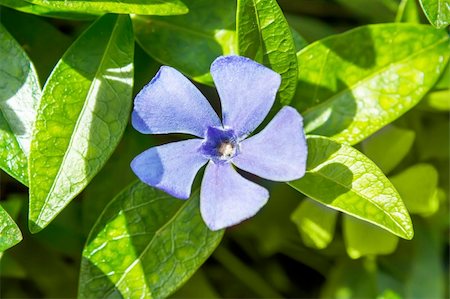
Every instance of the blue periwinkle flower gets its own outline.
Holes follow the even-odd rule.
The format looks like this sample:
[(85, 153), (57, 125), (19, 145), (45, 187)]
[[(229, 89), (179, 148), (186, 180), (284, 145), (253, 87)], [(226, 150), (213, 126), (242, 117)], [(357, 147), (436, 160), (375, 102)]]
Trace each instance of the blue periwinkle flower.
[(201, 216), (212, 231), (231, 226), (255, 215), (267, 202), (269, 194), (266, 189), (240, 175), (233, 166), (269, 180), (278, 181), (288, 181), (301, 178), (305, 172), (307, 149), (303, 129), (302, 118), (296, 110), (287, 106), (281, 109), (269, 124), (258, 134), (248, 137), (262, 122), (273, 105), (281, 80), (279, 74), (247, 58), (238, 56), (224, 56), (216, 59), (211, 66), (211, 73), (221, 100), (222, 122), (199, 90), (177, 70), (167, 66), (163, 66), (149, 84), (136, 96), (132, 116), (132, 123), (135, 129), (144, 134), (184, 133), (199, 137), (152, 147), (138, 156), (131, 162), (131, 167), (137, 176), (148, 185), (161, 189), (175, 197), (182, 199), (189, 198), (193, 181), (200, 168), (207, 164), (201, 184), (200, 199)]

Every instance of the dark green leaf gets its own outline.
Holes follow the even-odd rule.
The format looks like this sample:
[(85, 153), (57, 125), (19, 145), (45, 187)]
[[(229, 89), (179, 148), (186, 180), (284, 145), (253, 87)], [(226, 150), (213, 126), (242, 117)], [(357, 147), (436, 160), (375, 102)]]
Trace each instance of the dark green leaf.
[(425, 14), (431, 24), (437, 28), (443, 28), (447, 27), (450, 23), (450, 3), (446, 0), (419, 0)]
[(36, 110), (41, 93), (36, 73), (33, 64), (20, 46), (0, 23), (0, 136), (0, 168), (24, 184), (28, 185), (27, 162), (27, 157), (29, 154), (33, 123), (36, 116)]
[(347, 253), (351, 258), (356, 259), (363, 256), (380, 255), (390, 254), (396, 249), (399, 238), (391, 234), (370, 223), (358, 219), (344, 214), (343, 223), (344, 237)]
[(411, 239), (413, 235), (412, 224), (408, 213), (399, 195), (390, 182), (376, 165), (357, 150), (347, 145), (338, 143), (325, 137), (311, 136), (308, 139), (308, 151), (307, 172), (302, 179), (288, 183), (293, 187), (304, 194), (334, 209), (341, 211), (358, 218), (372, 223), (389, 231), (394, 234), (406, 239)]
[(137, 41), (146, 52), (162, 64), (172, 66), (198, 82), (213, 85), (212, 79), (209, 73), (210, 65), (218, 56), (236, 53), (235, 36), (235, 0), (225, 0), (214, 2), (213, 6), (209, 0), (190, 0), (185, 2), (189, 8), (189, 13), (181, 16), (157, 17), (133, 16), (133, 22), (134, 30)]
[(30, 157), (30, 230), (35, 233), (44, 227), (82, 190), (105, 163), (118, 143), (127, 123), (130, 111), (133, 76), (133, 63), (134, 43), (131, 22), (127, 16), (106, 15), (93, 24), (68, 50), (58, 64), (45, 85), (33, 134)]
[(218, 245), (223, 235), (224, 231), (213, 232), (208, 229), (201, 218), (199, 210), (199, 192), (195, 193), (192, 198), (186, 201), (179, 200), (139, 182), (130, 186), (117, 196), (106, 208), (91, 232), (84, 250), (81, 268), (79, 294), (79, 298), (100, 298), (122, 296), (126, 298), (165, 298), (173, 292), (187, 280), (207, 258)]
[(25, 0), (28, 2), (35, 4), (44, 6), (58, 10), (69, 11), (92, 14), (103, 14), (107, 13), (128, 14), (157, 15), (168, 15), (183, 14), (188, 12), (187, 7), (179, 0), (106, 0), (108, 1), (100, 0)]
[(343, 34), (333, 36), (309, 45), (297, 54), (299, 66), (299, 81), (295, 98), (292, 103), (304, 116), (306, 132), (331, 137), (338, 141), (354, 144), (362, 140), (400, 116), (415, 105), (435, 83), (448, 61), (450, 45), (447, 33), (428, 26), (407, 24), (384, 24), (360, 27)]
[(432, 165), (428, 164), (417, 164), (389, 179), (398, 191), (404, 201), (407, 208), (410, 213), (420, 214), (424, 216), (427, 216), (436, 212), (439, 207), (439, 202), (437, 185), (438, 183), (438, 173)]
[(307, 199), (301, 202), (295, 211), (291, 214), (291, 219), (297, 226), (303, 241), (307, 246), (318, 249), (325, 249), (333, 239), (334, 235), (338, 212), (323, 205), (313, 200)]
[(4, 209), (0, 205), (0, 253), (13, 246), (20, 242), (22, 239), (22, 235), (20, 229), (14, 221)]
[(239, 55), (248, 57), (266, 65), (281, 75), (282, 80), (278, 95), (279, 99), (282, 104), (288, 104), (291, 100), (295, 92), (298, 72), (298, 66), (296, 62), (295, 51), (295, 47), (290, 28), (280, 8), (275, 0), (238, 0), (237, 19), (237, 31), (238, 51)]
[(386, 174), (395, 168), (409, 152), (413, 144), (415, 137), (415, 132), (411, 130), (401, 128), (389, 125), (363, 141), (362, 146), (364, 154), (365, 154)]

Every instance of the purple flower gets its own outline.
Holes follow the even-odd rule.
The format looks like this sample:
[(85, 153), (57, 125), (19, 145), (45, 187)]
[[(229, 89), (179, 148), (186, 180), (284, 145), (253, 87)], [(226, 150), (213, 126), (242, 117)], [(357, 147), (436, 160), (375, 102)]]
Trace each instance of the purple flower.
[(171, 67), (163, 66), (149, 84), (136, 96), (132, 118), (132, 123), (135, 129), (145, 134), (185, 133), (200, 137), (154, 147), (147, 150), (136, 157), (131, 163), (131, 167), (140, 180), (151, 186), (161, 189), (175, 197), (183, 199), (189, 198), (193, 181), (200, 168), (207, 164), (201, 185), (200, 202), (201, 214), (205, 222), (212, 231), (234, 225), (256, 214), (267, 202), (269, 194), (266, 189), (242, 177), (233, 166), (272, 181), (287, 181), (298, 179), (304, 175), (307, 151), (301, 116), (296, 110), (290, 107), (283, 107), (269, 124), (259, 133), (246, 139), (263, 121), (273, 104), (281, 81), (279, 74), (247, 58), (238, 56), (225, 56), (217, 58), (212, 64), (211, 73), (220, 96), (223, 117), (221, 121), (201, 92), (183, 75)]

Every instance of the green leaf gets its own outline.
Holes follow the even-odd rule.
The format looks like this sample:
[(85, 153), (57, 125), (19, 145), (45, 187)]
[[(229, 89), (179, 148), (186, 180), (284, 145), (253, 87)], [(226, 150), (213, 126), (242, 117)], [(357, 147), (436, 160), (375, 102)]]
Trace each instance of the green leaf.
[(308, 199), (304, 199), (299, 205), (295, 211), (291, 214), (291, 219), (297, 226), (303, 241), (308, 246), (317, 249), (323, 249), (327, 247), (333, 239), (338, 213), (334, 210), (327, 207), (315, 201)]
[(156, 60), (163, 64), (172, 66), (198, 82), (213, 85), (212, 77), (209, 73), (210, 65), (218, 56), (236, 53), (235, 32), (235, 0), (229, 0), (216, 1), (213, 6), (209, 0), (190, 0), (185, 2), (189, 8), (189, 13), (181, 16), (157, 17), (133, 16), (133, 23), (136, 40), (145, 51)]
[(278, 93), (278, 97), (282, 104), (288, 104), (291, 100), (295, 92), (298, 73), (298, 66), (296, 62), (295, 44), (292, 36), (290, 28), (280, 8), (275, 0), (238, 0), (237, 14), (236, 21), (238, 48), (239, 55), (248, 57), (262, 63), (275, 71), (281, 75), (282, 81)]
[(106, 0), (108, 1), (100, 0), (26, 0), (27, 2), (52, 8), (59, 10), (71, 11), (75, 12), (93, 14), (103, 14), (107, 13), (128, 14), (157, 15), (170, 15), (183, 14), (189, 11), (182, 1), (178, 0)]
[(28, 185), (27, 162), (27, 157), (29, 153), (32, 132), (32, 128), (36, 115), (36, 109), (41, 93), (35, 69), (32, 63), (24, 51), (20, 46), (0, 23), (0, 136), (0, 168), (24, 184)]
[(208, 229), (201, 218), (199, 208), (199, 192), (194, 193), (191, 199), (184, 201), (172, 197), (161, 191), (151, 188), (143, 183), (137, 182), (130, 186), (121, 193), (106, 207), (90, 234), (84, 250), (80, 276), (79, 298), (100, 298), (121, 296), (125, 298), (165, 298), (183, 284), (201, 265), (218, 245), (223, 235), (224, 231), (213, 232)]
[(408, 24), (384, 24), (364, 26), (311, 44), (298, 53), (299, 75), (296, 95), (292, 103), (304, 116), (306, 133), (328, 136), (335, 140), (352, 144), (359, 142), (400, 116), (415, 105), (435, 83), (448, 61), (450, 45), (447, 33), (428, 26)]
[(395, 20), (395, 22), (402, 22), (418, 24), (420, 23), (419, 12), (419, 10), (417, 4), (415, 0), (401, 0), (400, 4), (399, 4)]
[(23, 0), (0, 0), (0, 5), (8, 7), (26, 13), (55, 18), (69, 19), (82, 20), (87, 20), (96, 18), (98, 16), (87, 13), (79, 13), (72, 11), (66, 7), (61, 7), (57, 9), (53, 7), (49, 7), (33, 4)]
[(22, 240), (22, 235), (20, 229), (14, 221), (4, 209), (0, 205), (0, 252), (2, 252), (18, 243)]
[(344, 238), (347, 252), (351, 258), (356, 259), (363, 256), (380, 255), (384, 255), (392, 253), (396, 249), (398, 242), (398, 238), (391, 234), (370, 223), (365, 222), (351, 216), (345, 215), (344, 214), (343, 223)]
[(30, 198), (29, 219), (30, 231), (37, 232), (46, 226), (88, 183), (101, 168), (112, 153), (119, 141), (127, 123), (130, 109), (133, 80), (133, 63), (134, 43), (131, 22), (128, 16), (106, 15), (93, 24), (67, 51), (55, 68), (44, 88), (33, 133), (30, 157)]
[(437, 28), (443, 28), (447, 27), (450, 23), (450, 2), (447, 0), (419, 0), (420, 3), (427, 18), (432, 25)]
[(426, 216), (435, 213), (439, 207), (439, 202), (437, 184), (438, 186), (438, 173), (432, 165), (423, 163), (424, 164), (417, 164), (390, 178), (392, 183), (398, 191), (402, 198), (409, 212)]
[(447, 90), (441, 90), (430, 92), (421, 102), (419, 106), (425, 110), (434, 111), (450, 111), (450, 89), (445, 89)]
[(308, 144), (308, 153), (307, 170), (305, 176), (299, 180), (290, 182), (289, 185), (311, 198), (320, 202), (331, 208), (338, 210), (381, 227), (402, 238), (409, 239), (413, 238), (413, 230), (410, 217), (399, 195), (390, 182), (373, 162), (358, 151), (350, 146), (336, 142), (325, 137), (315, 136), (309, 136), (307, 140)]
[(403, 159), (407, 155), (411, 148), (415, 139), (415, 132), (411, 130), (396, 127), (392, 125), (388, 125), (367, 139), (363, 141), (362, 146), (364, 154), (373, 161), (384, 173), (388, 173), (396, 167)]

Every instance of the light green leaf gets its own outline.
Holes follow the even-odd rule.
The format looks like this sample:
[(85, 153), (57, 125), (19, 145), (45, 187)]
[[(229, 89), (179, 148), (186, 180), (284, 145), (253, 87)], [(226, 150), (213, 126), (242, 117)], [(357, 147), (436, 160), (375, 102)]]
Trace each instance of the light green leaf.
[(0, 136), (0, 168), (24, 184), (28, 185), (27, 162), (27, 157), (29, 153), (30, 147), (32, 127), (36, 116), (36, 110), (41, 93), (35, 69), (32, 63), (24, 51), (20, 46), (0, 23)]
[(428, 111), (450, 111), (450, 89), (445, 89), (447, 90), (440, 90), (431, 92), (422, 100), (420, 104), (420, 108), (421, 108)]
[(425, 14), (430, 23), (437, 28), (443, 28), (447, 27), (450, 23), (450, 0), (419, 0)]
[(349, 256), (354, 259), (364, 256), (379, 255), (384, 255), (392, 253), (396, 249), (399, 238), (372, 224), (344, 214), (343, 223), (343, 230), (346, 249)]
[(411, 148), (415, 139), (415, 132), (411, 130), (396, 127), (392, 125), (388, 125), (367, 139), (363, 141), (362, 146), (364, 154), (368, 157), (386, 174), (395, 168), (403, 159), (407, 155)]
[(172, 66), (198, 82), (213, 85), (212, 79), (209, 73), (211, 63), (219, 56), (236, 53), (235, 32), (235, 14), (236, 5), (234, 0), (225, 0), (214, 2), (213, 6), (209, 0), (184, 0), (189, 9), (189, 13), (181, 16), (157, 17), (133, 16), (133, 23), (136, 40), (147, 53), (162, 64)]
[(306, 133), (328, 136), (335, 140), (351, 144), (357, 143), (391, 122), (413, 107), (434, 84), (446, 65), (450, 52), (450, 42), (446, 32), (437, 30), (429, 26), (408, 24), (384, 24), (360, 27), (342, 34), (333, 36), (309, 45), (297, 54), (299, 66), (299, 81), (295, 98), (292, 103), (304, 116)]
[(248, 57), (261, 63), (272, 69), (281, 75), (282, 81), (278, 93), (278, 97), (282, 104), (288, 104), (295, 93), (298, 71), (295, 54), (295, 47), (290, 28), (280, 8), (275, 0), (237, 0), (238, 5), (236, 21), (238, 48), (239, 55)]
[(106, 15), (93, 24), (68, 50), (55, 68), (44, 88), (33, 134), (30, 157), (30, 198), (29, 219), (30, 231), (37, 232), (46, 226), (89, 182), (105, 163), (118, 143), (127, 123), (131, 106), (131, 97), (133, 81), (133, 63), (134, 43), (131, 22), (128, 16)]
[(4, 209), (0, 205), (0, 252), (2, 252), (18, 243), (22, 240), (22, 235), (20, 229), (14, 221)]
[(299, 205), (295, 211), (291, 215), (291, 219), (297, 226), (303, 241), (307, 246), (318, 249), (323, 249), (327, 247), (333, 239), (334, 235), (338, 212), (323, 205), (313, 200), (305, 199)]
[(70, 9), (66, 7), (61, 7), (58, 9), (51, 7), (43, 6), (30, 3), (24, 0), (0, 0), (0, 5), (8, 7), (25, 13), (56, 18), (68, 19), (83, 20), (95, 19), (98, 16), (87, 13), (81, 13), (74, 11), (70, 11)]
[(343, 212), (358, 218), (372, 223), (389, 231), (394, 234), (406, 239), (411, 239), (413, 235), (412, 223), (408, 213), (399, 195), (390, 182), (373, 162), (358, 151), (350, 146), (336, 142), (325, 137), (315, 136), (309, 136), (307, 140), (308, 144), (308, 153), (307, 170), (305, 176), (299, 180), (290, 182), (290, 185), (307, 196), (324, 204), (329, 207)]
[(402, 198), (409, 212), (426, 216), (435, 213), (439, 207), (439, 202), (437, 184), (438, 186), (438, 173), (432, 165), (423, 163), (412, 166), (395, 176), (390, 178), (392, 183), (398, 191)]
[(35, 4), (44, 6), (58, 10), (70, 11), (82, 13), (95, 14), (115, 13), (120, 14), (131, 14), (154, 15), (170, 15), (183, 14), (189, 11), (182, 1), (178, 0), (99, 0), (25, 0), (28, 2)]
[(79, 298), (100, 298), (113, 297), (136, 298), (165, 298), (173, 292), (192, 276), (218, 245), (223, 235), (224, 231), (213, 232), (208, 229), (201, 218), (199, 208), (199, 192), (195, 192), (191, 199), (184, 201), (172, 197), (161, 191), (152, 188), (138, 181), (130, 186), (121, 193), (106, 207), (90, 234), (84, 250), (80, 276), (79, 293)]
[(397, 12), (395, 19), (396, 22), (402, 22), (418, 24), (420, 23), (419, 12), (418, 6), (415, 0), (401, 0), (401, 1), (398, 7)]

